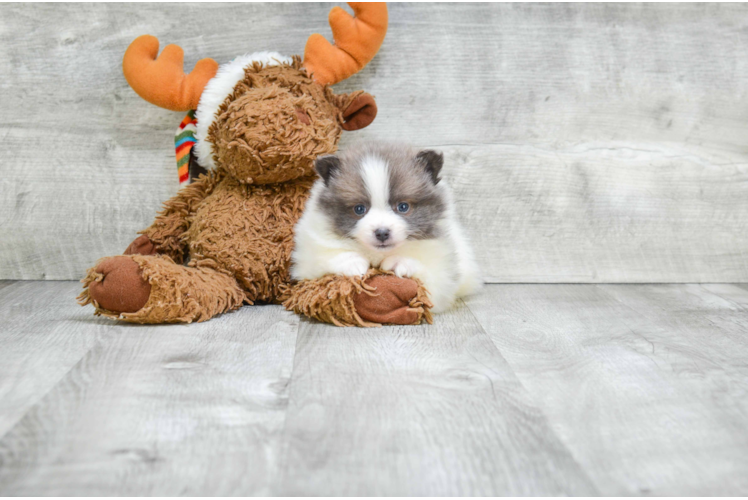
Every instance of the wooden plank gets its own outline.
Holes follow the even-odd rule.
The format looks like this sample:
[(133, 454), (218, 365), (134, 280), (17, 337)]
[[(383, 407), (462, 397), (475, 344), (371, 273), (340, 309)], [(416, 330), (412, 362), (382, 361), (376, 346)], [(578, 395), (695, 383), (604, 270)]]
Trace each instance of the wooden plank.
[(697, 285), (533, 285), (494, 285), (468, 302), (469, 306), (568, 448), (604, 495), (740, 495), (748, 489), (748, 431), (746, 427), (748, 378), (745, 310)]
[(267, 495), (269, 482), (276, 476), (279, 440), (287, 402), (287, 385), (291, 370), (298, 319), (278, 306), (248, 307), (201, 324), (168, 326), (116, 325), (19, 423), (0, 440), (0, 493), (4, 495), (127, 495)]
[(596, 492), (568, 452), (562, 446), (509, 367), (466, 308), (460, 305), (456, 310), (438, 317), (435, 326), (407, 327), (387, 327), (376, 330), (345, 329), (305, 322), (301, 325), (290, 392), (285, 436), (286, 444), (282, 479), (274, 493), (282, 495), (342, 496), (437, 495), (590, 495)]
[[(450, 174), (458, 185), (460, 204), (489, 280), (506, 282), (703, 281), (746, 281), (746, 136), (748, 132), (748, 106), (738, 105), (748, 92), (747, 6), (740, 4), (442, 4), (390, 4), (390, 29), (380, 53), (364, 71), (336, 87), (342, 92), (364, 87), (378, 98), (379, 118), (361, 133), (345, 135), (343, 145), (366, 138), (407, 140), (428, 147), (466, 146), (450, 150)], [(98, 257), (120, 253), (177, 188), (172, 137), (181, 115), (146, 104), (129, 89), (119, 69), (126, 45), (139, 34), (150, 33), (184, 48), (188, 70), (202, 56), (225, 62), (242, 53), (261, 49), (299, 54), (309, 33), (331, 34), (325, 20), (330, 4), (3, 4), (0, 8), (0, 106), (3, 110), (0, 193), (0, 279), (77, 279)]]
[(0, 286), (0, 434), (1, 437), (18, 422), (32, 406), (45, 396), (97, 342), (110, 326), (99, 320), (94, 320), (91, 311), (76, 307), (74, 299), (80, 288), (80, 284), (75, 282), (17, 282), (1, 281)]
[[(726, 304), (721, 302), (722, 306), (732, 309), (741, 309), (748, 310), (748, 286), (743, 284), (717, 283), (703, 283), (699, 288), (708, 292), (723, 300), (729, 302)], [(733, 319), (743, 319), (739, 316), (733, 316)], [(706, 297), (709, 295), (702, 292), (701, 295)], [(713, 299), (719, 303), (719, 299)], [(746, 320), (748, 326), (748, 316)]]
[(748, 308), (748, 284), (705, 284), (701, 287), (711, 292), (735, 303), (743, 307)]
[(454, 188), (458, 212), (469, 231), (487, 282), (588, 282), (681, 282), (748, 281), (748, 232), (741, 229), (748, 226), (748, 163), (741, 155), (712, 152), (695, 147), (630, 145), (592, 144), (582, 147), (545, 149), (528, 146), (445, 147), (447, 177)]

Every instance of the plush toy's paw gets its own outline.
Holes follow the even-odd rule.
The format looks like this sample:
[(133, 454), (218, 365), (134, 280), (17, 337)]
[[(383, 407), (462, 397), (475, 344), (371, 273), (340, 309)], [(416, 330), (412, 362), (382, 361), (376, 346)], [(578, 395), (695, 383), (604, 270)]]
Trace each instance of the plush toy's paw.
[(394, 255), (392, 255), (383, 260), (380, 266), (382, 270), (394, 272), (397, 277), (413, 277), (422, 267), (420, 262), (411, 258)]
[(143, 279), (139, 266), (132, 258), (125, 256), (115, 256), (102, 261), (98, 264), (94, 270), (98, 277), (90, 283), (88, 288), (91, 299), (100, 307), (109, 311), (120, 313), (132, 313), (141, 309), (148, 301), (151, 291), (151, 285)]
[(416, 296), (418, 292), (418, 285), (414, 280), (401, 278), (390, 275), (376, 275), (364, 282), (370, 286), (376, 288), (376, 295), (370, 295), (366, 293), (359, 293), (354, 298), (354, 305), (359, 316), (367, 321), (383, 324), (387, 323), (405, 325), (415, 324), (419, 319), (419, 312), (410, 307), (410, 303)]
[(157, 253), (156, 247), (146, 235), (141, 235), (132, 242), (127, 248), (124, 252), (124, 255), (153, 255)]
[(369, 269), (369, 261), (357, 253), (353, 252), (346, 252), (336, 257), (333, 263), (334, 274), (345, 276), (363, 276)]

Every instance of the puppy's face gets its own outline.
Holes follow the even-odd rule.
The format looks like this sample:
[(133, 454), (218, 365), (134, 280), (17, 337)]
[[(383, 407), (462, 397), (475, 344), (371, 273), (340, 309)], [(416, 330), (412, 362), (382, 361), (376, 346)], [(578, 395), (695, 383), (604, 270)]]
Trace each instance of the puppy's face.
[(396, 248), (409, 239), (430, 239), (438, 236), (438, 221), (442, 218), (446, 205), (442, 192), (437, 186), (443, 162), (443, 154), (428, 150), (419, 152), (406, 147), (374, 144), (370, 144), (347, 152), (339, 156), (324, 156), (317, 159), (315, 169), (324, 182), (320, 203), (321, 210), (329, 217), (336, 232), (343, 237), (355, 239), (361, 244), (373, 250), (385, 252)]

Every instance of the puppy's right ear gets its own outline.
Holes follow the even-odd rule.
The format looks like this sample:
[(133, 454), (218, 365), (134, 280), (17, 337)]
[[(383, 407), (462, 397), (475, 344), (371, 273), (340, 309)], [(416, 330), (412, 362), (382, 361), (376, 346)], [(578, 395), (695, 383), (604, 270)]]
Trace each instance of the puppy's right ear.
[(325, 185), (329, 185), (329, 181), (340, 168), (341, 164), (340, 160), (337, 156), (331, 155), (325, 155), (317, 158), (315, 162), (315, 169), (318, 174), (324, 181)]

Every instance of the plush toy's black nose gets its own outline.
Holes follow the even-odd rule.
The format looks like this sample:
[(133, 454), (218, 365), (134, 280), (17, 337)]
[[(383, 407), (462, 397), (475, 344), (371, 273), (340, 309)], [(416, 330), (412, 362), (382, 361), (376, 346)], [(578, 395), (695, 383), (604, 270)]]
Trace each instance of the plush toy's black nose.
[(390, 234), (390, 230), (386, 228), (379, 228), (374, 231), (376, 237), (380, 242), (384, 242), (389, 238)]

